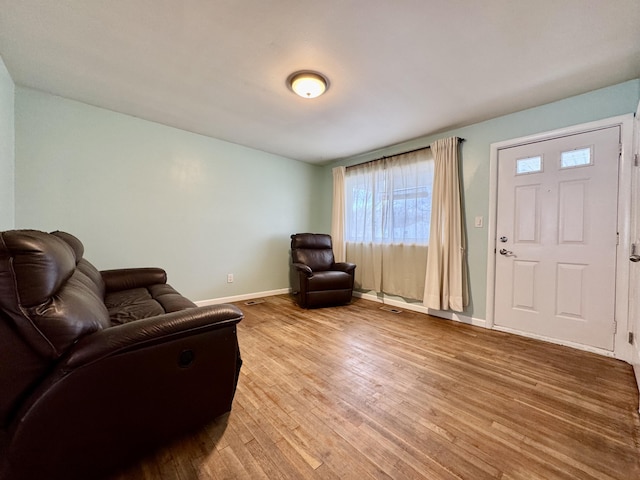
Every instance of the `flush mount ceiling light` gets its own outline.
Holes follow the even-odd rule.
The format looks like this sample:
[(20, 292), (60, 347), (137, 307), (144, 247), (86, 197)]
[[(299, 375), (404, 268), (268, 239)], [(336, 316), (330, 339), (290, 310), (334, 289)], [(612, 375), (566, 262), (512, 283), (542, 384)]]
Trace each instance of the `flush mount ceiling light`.
[(299, 71), (290, 75), (287, 80), (287, 84), (292, 91), (303, 98), (315, 98), (323, 94), (328, 89), (328, 81), (326, 77), (319, 73), (311, 71)]

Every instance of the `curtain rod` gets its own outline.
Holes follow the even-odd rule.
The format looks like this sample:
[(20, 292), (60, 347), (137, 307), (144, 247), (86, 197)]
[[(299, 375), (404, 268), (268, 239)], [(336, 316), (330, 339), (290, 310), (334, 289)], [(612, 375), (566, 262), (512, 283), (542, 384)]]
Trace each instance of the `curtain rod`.
[[(428, 146), (421, 147), (411, 150), (403, 152), (398, 153), (393, 155), (383, 156), (379, 158), (356, 164), (345, 167), (346, 169), (358, 166), (376, 162), (389, 158), (396, 156), (412, 153), (422, 150), (426, 149), (430, 149), (430, 145), (426, 145)], [(465, 142), (465, 138), (457, 137), (460, 142)]]

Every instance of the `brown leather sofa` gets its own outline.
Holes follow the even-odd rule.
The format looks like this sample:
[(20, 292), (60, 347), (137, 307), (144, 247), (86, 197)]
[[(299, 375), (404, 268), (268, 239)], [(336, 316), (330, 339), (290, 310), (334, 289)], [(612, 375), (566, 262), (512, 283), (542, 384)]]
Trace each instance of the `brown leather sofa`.
[(304, 308), (324, 307), (349, 303), (352, 297), (356, 264), (345, 262), (335, 262), (333, 253), (331, 236), (327, 234), (298, 233), (291, 236), (291, 283), (292, 293), (299, 305)]
[(165, 271), (157, 268), (99, 271), (83, 257), (84, 246), (76, 237), (62, 232), (47, 233), (30, 230), (0, 232), (0, 480), (99, 478), (115, 467), (129, 461), (171, 439), (230, 411), (241, 365), (235, 326), (244, 316), (234, 305), (217, 305), (199, 308), (167, 284)]

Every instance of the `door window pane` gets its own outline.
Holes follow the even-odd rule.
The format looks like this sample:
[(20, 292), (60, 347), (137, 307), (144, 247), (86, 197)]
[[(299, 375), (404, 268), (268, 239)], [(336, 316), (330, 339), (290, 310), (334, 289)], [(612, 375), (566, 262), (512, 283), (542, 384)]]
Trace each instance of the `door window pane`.
[(590, 165), (592, 164), (591, 153), (591, 147), (574, 150), (562, 152), (561, 157), (561, 168), (571, 168)]
[(531, 157), (519, 159), (516, 162), (516, 173), (517, 175), (533, 173), (542, 172), (542, 156), (534, 156), (536, 157)]

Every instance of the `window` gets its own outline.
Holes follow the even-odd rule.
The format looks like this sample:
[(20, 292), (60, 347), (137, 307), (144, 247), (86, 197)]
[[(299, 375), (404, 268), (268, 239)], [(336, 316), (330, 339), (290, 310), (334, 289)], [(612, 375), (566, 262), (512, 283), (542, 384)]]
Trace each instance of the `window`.
[(431, 212), (431, 199), (433, 180), (433, 161), (429, 149), (424, 149), (388, 158), (382, 160), (348, 168), (345, 176), (346, 192), (345, 238), (347, 242), (360, 243), (401, 244), (428, 244)]
[(591, 147), (587, 147), (574, 150), (567, 151), (561, 152), (561, 163), (560, 168), (562, 169), (593, 165), (592, 164)]
[(542, 171), (542, 157), (540, 156), (533, 157), (523, 158), (516, 160), (516, 174), (519, 175), (533, 173), (538, 173)]

